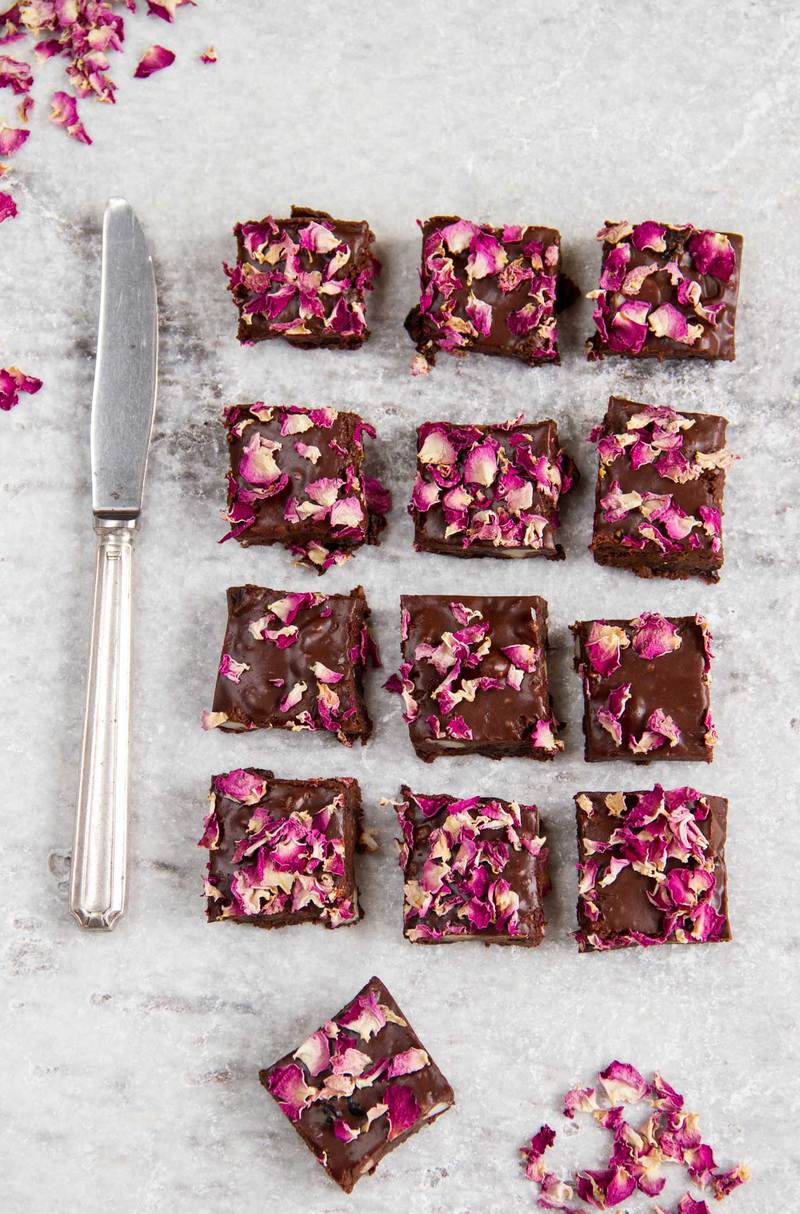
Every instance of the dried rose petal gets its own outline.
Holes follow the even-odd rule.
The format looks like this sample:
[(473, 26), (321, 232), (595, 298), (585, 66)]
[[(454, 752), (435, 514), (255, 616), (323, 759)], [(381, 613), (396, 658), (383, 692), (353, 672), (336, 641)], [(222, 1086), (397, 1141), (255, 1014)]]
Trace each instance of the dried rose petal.
[(389, 1131), (387, 1140), (391, 1141), (415, 1125), (420, 1115), (420, 1109), (414, 1093), (409, 1086), (398, 1083), (386, 1087), (385, 1097), (388, 1108)]
[(4, 127), (0, 131), (0, 157), (5, 157), (10, 156), (17, 152), (24, 144), (30, 136), (30, 131), (25, 129)]
[(621, 666), (620, 657), (621, 649), (627, 648), (630, 642), (625, 630), (602, 621), (592, 621), (584, 646), (592, 669), (603, 677), (607, 677)]
[(317, 1090), (309, 1086), (305, 1081), (302, 1068), (294, 1064), (290, 1064), (273, 1072), (269, 1077), (267, 1085), (270, 1092), (276, 1100), (287, 1117), (293, 1121), (297, 1121), (303, 1109), (317, 1097)]
[(254, 805), (263, 798), (266, 792), (266, 781), (261, 777), (246, 769), (235, 769), (214, 778), (214, 787), (217, 792), (231, 799), (247, 805)]
[(637, 1069), (630, 1064), (614, 1061), (598, 1075), (598, 1079), (612, 1105), (635, 1103), (644, 1099), (650, 1090), (650, 1086)]
[(691, 345), (703, 335), (702, 326), (689, 324), (685, 316), (679, 309), (669, 302), (665, 302), (649, 314), (648, 321), (651, 330), (657, 338), (666, 338), (687, 345)]
[(19, 95), (27, 94), (31, 89), (33, 82), (33, 78), (30, 66), (26, 63), (4, 54), (0, 54), (0, 89), (6, 87), (10, 88), (14, 94)]
[(170, 22), (174, 21), (175, 13), (178, 8), (189, 4), (194, 5), (196, 0), (146, 0), (147, 3), (148, 15), (160, 18), (165, 21)]
[(77, 141), (90, 146), (92, 141), (78, 115), (76, 98), (62, 91), (58, 91), (53, 94), (49, 119), (53, 123), (64, 127), (69, 135)]
[(636, 1183), (632, 1175), (623, 1167), (617, 1165), (601, 1171), (586, 1170), (576, 1174), (576, 1191), (579, 1197), (595, 1208), (602, 1209), (616, 1205), (625, 1200), (635, 1191)]
[(212, 64), (218, 62), (218, 55), (216, 50), (213, 46), (209, 46), (199, 57), (201, 62), (208, 64)]
[(715, 1173), (711, 1178), (711, 1182), (716, 1200), (720, 1200), (729, 1195), (736, 1188), (750, 1179), (750, 1173), (746, 1166), (740, 1164), (727, 1171)]
[[(35, 394), (41, 389), (43, 383), (40, 379), (26, 375), (14, 366), (6, 369), (0, 369), (0, 411), (10, 411), (18, 405), (20, 393)], [(2, 219), (2, 203), (3, 195), (0, 194), (0, 222)]]
[(526, 1147), (521, 1148), (521, 1153), (525, 1161), (525, 1174), (528, 1179), (541, 1182), (545, 1174), (545, 1169), (542, 1161), (545, 1153), (554, 1143), (556, 1136), (555, 1131), (547, 1124), (541, 1126), (539, 1131), (531, 1137), (530, 1144)]
[(318, 1030), (309, 1037), (295, 1052), (294, 1056), (306, 1066), (311, 1077), (315, 1077), (329, 1067), (331, 1055), (329, 1041), (326, 1033), (322, 1030)]
[(0, 191), (0, 223), (10, 218), (15, 217), (18, 213), (18, 209), (14, 200), (10, 194)]
[(612, 319), (608, 334), (608, 343), (610, 348), (619, 352), (628, 351), (635, 354), (641, 350), (645, 342), (648, 330), (647, 325), (651, 304), (634, 299), (624, 301), (614, 314)]
[(417, 1072), (429, 1064), (430, 1060), (428, 1054), (424, 1049), (414, 1047), (395, 1055), (390, 1060), (387, 1073), (389, 1078), (394, 1078), (400, 1076)]
[(664, 238), (666, 230), (664, 226), (654, 221), (646, 221), (634, 226), (631, 236), (631, 241), (635, 248), (640, 250), (649, 249), (656, 252), (665, 252), (666, 244)]
[(697, 270), (702, 274), (708, 274), (726, 282), (732, 277), (736, 267), (735, 253), (727, 234), (705, 230), (693, 235), (688, 242), (687, 247)]
[(134, 72), (134, 77), (138, 79), (145, 79), (171, 65), (175, 60), (174, 52), (155, 43), (142, 56)]
[(656, 659), (680, 648), (681, 640), (677, 626), (658, 613), (643, 613), (632, 622), (634, 632), (632, 640), (633, 648), (640, 657), (648, 661)]
[(214, 712), (204, 709), (201, 714), (201, 726), (205, 732), (215, 728), (225, 723), (228, 719), (228, 715), (223, 712)]
[(229, 653), (223, 653), (219, 667), (219, 675), (237, 684), (241, 682), (242, 675), (251, 667), (246, 663), (236, 661)]

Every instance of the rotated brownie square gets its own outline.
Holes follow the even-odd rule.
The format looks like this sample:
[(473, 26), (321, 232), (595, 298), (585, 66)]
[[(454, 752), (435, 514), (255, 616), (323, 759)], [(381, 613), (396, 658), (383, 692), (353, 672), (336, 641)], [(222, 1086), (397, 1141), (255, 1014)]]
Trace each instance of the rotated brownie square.
[(364, 475), (364, 436), (375, 437), (375, 429), (355, 413), (324, 407), (270, 406), (258, 402), (228, 406), (223, 415), (230, 456), (226, 518), (231, 529), (223, 539), (234, 537), (242, 546), (283, 544), (305, 564), (320, 573), (347, 560), (363, 543), (377, 543), (392, 499), (377, 478)]
[(386, 1154), (454, 1105), (453, 1090), (426, 1050), (383, 982), (374, 976), (344, 1008), (309, 1036), (300, 1046), (260, 1072), (260, 1080), (330, 1177), (348, 1194), (361, 1177), (373, 1171)]

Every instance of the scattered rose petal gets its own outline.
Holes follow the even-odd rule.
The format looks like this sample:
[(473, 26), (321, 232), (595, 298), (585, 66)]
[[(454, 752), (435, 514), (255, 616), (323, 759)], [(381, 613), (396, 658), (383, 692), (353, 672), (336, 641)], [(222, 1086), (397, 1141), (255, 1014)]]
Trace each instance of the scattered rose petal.
[(64, 127), (69, 135), (77, 141), (90, 146), (92, 141), (78, 116), (77, 101), (73, 96), (62, 91), (58, 91), (53, 94), (49, 119), (53, 123)]
[(10, 194), (0, 191), (0, 223), (10, 218), (16, 217), (18, 213), (18, 209), (14, 200)]
[(175, 60), (174, 52), (155, 43), (146, 51), (141, 58), (134, 72), (134, 78), (145, 79), (171, 65)]
[[(10, 411), (18, 405), (20, 393), (31, 394), (37, 393), (42, 388), (42, 381), (38, 378), (26, 375), (14, 366), (6, 369), (0, 369), (0, 411)], [(4, 195), (0, 194), (0, 219), (2, 219), (2, 199)]]
[(0, 157), (10, 156), (17, 152), (24, 144), (30, 136), (30, 131), (25, 129), (3, 127), (0, 131)]

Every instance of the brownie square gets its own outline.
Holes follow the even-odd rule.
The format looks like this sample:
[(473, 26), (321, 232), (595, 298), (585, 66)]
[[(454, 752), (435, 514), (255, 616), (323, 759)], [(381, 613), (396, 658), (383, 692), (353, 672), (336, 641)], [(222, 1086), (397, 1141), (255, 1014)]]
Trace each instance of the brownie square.
[(643, 613), (634, 620), (600, 620), (579, 622), (571, 627), (576, 640), (575, 666), (583, 681), (585, 761), (624, 759), (636, 762), (656, 760), (712, 760), (716, 736), (710, 710), (711, 638), (707, 622), (701, 615), (667, 618), (655, 613)]
[(448, 795), (421, 795), (403, 785), (400, 802), (395, 805), (401, 829), (400, 865), (404, 873), (404, 935), (412, 942), (428, 944), (470, 940), (507, 945), (538, 946), (544, 937), (545, 925), (543, 898), (550, 886), (547, 869), (548, 853), (537, 806), (475, 796), (461, 800)]
[(372, 729), (363, 694), (363, 675), (366, 664), (380, 664), (368, 627), (369, 611), (363, 589), (359, 585), (349, 594), (295, 593), (247, 585), (227, 590), (228, 619), (211, 714), (204, 715), (204, 727), (235, 731), (270, 728), (332, 732), (341, 743), (350, 746), (356, 738), (366, 743)]
[(319, 923), (330, 929), (358, 921), (360, 917), (354, 858), (359, 838), (362, 813), (360, 787), (353, 778), (285, 780), (264, 769), (246, 768), (212, 776), (203, 836), (198, 845), (209, 849), (206, 885), (208, 922), (226, 919), (267, 929), (306, 922)]
[(730, 360), (735, 359), (735, 324), (743, 241), (741, 235), (698, 229), (690, 225), (671, 225), (648, 221), (638, 223), (607, 221), (596, 237), (603, 242), (600, 287), (589, 296), (595, 300), (594, 322), (597, 329), (587, 342), (587, 353), (591, 361), (608, 355), (665, 359), (691, 358)]
[(519, 597), (463, 596), (456, 600), (446, 595), (401, 596), (401, 632), (403, 661), (399, 671), (384, 686), (402, 696), (412, 744), (418, 756), (428, 763), (440, 755), (480, 754), (497, 759), (507, 756), (550, 759), (562, 748), (549, 692), (546, 662), (547, 638), (547, 603), (537, 596)]
[(725, 446), (727, 419), (709, 414), (679, 412), (667, 406), (653, 406), (611, 397), (603, 423), (592, 431), (591, 439), (597, 444), (599, 461), (592, 549), (596, 563), (630, 569), (639, 576), (683, 579), (696, 575), (708, 582), (717, 582), (723, 561), (722, 526), (725, 472), (735, 459)]
[(238, 339), (243, 345), (280, 337), (296, 347), (357, 348), (370, 336), (365, 317), (365, 292), (371, 289), (381, 265), (370, 249), (375, 236), (366, 221), (336, 220), (325, 212), (292, 206), (290, 219), (275, 219), (271, 216), (234, 225), (238, 259), (233, 267), (225, 266), (230, 290), (239, 311)]
[(586, 792), (576, 795), (579, 858), (578, 943), (580, 951), (617, 949), (637, 945), (726, 941), (732, 939), (727, 910), (727, 888), (724, 850), (727, 824), (727, 799), (706, 795), (687, 787), (669, 791), (656, 784), (653, 790), (632, 792)]
[(260, 1080), (331, 1178), (348, 1194), (362, 1176), (373, 1171), (385, 1155), (427, 1123), (432, 1122), (455, 1103), (452, 1088), (425, 1049), (384, 984), (373, 976), (353, 1000), (294, 1050), (260, 1073)]
[(323, 407), (268, 406), (260, 402), (228, 406), (223, 415), (230, 455), (227, 520), (231, 529), (223, 539), (235, 537), (242, 546), (283, 544), (320, 574), (334, 564), (343, 564), (362, 543), (377, 543), (391, 500), (387, 490), (374, 478), (363, 476), (364, 435), (375, 437), (375, 429), (354, 413)]
[(518, 557), (543, 556), (549, 559), (563, 559), (563, 548), (556, 542), (560, 498), (572, 488), (578, 479), (574, 463), (559, 445), (557, 424), (551, 419), (529, 424), (518, 419), (497, 425), (457, 425), (446, 422), (425, 422), (418, 430), (417, 473), (409, 510), (415, 525), (415, 546), (418, 550), (464, 557)]
[(422, 254), (420, 274), (420, 301), (407, 316), (405, 326), (420, 355), (413, 365), (415, 372), (425, 372), (434, 364), (437, 351), (460, 355), (468, 351), (520, 359), (530, 365), (560, 362), (557, 340), (556, 299), (561, 263), (559, 231), (549, 227), (509, 225), (498, 228), (453, 217), (438, 216), (419, 223), (422, 231)]

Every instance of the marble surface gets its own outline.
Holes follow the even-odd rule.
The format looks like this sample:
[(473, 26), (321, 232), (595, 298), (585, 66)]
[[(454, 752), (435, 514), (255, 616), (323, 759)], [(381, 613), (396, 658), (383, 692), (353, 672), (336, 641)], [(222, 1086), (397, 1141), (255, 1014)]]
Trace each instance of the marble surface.
[[(1, 1207), (11, 1214), (267, 1209), (478, 1214), (534, 1209), (515, 1149), (546, 1118), (560, 1128), (559, 1094), (617, 1057), (662, 1070), (700, 1112), (721, 1164), (747, 1159), (754, 1180), (729, 1200), (730, 1214), (789, 1210), (797, 1200), (798, 933), (795, 894), (800, 723), (797, 682), (800, 351), (797, 240), (800, 11), (790, 2), (739, 0), (720, 6), (508, 3), (495, 23), (486, 5), (200, 3), (170, 27), (133, 17), (117, 107), (82, 106), (95, 146), (79, 147), (43, 119), (58, 67), (42, 68), (34, 137), (18, 158), (19, 218), (0, 228), (0, 364), (17, 364), (46, 380), (42, 392), (0, 420), (0, 749), (6, 786), (0, 895), (0, 1039), (3, 1043)], [(224, 587), (246, 580), (295, 588), (366, 586), (387, 668), (398, 662), (398, 593), (419, 589), (462, 594), (490, 581), (495, 592), (544, 594), (553, 622), (552, 670), (568, 748), (554, 764), (414, 759), (396, 700), (370, 681), (375, 739), (350, 753), (325, 737), (203, 735), (198, 714), (210, 701), (224, 622)], [(496, 222), (549, 222), (562, 229), (567, 267), (588, 291), (598, 272), (594, 232), (605, 216), (651, 217), (738, 229), (746, 234), (737, 362), (718, 366), (587, 365), (581, 351), (591, 312), (585, 299), (563, 323), (563, 367), (531, 370), (494, 359), (444, 359), (428, 379), (412, 379), (402, 318), (415, 296), (418, 247), (415, 217), (448, 210)], [(66, 909), (92, 582), (88, 439), (102, 206), (110, 194), (125, 195), (140, 213), (156, 258), (162, 322), (160, 395), (138, 558), (129, 914), (112, 935), (81, 935)], [(574, 945), (573, 792), (582, 787), (640, 787), (644, 776), (729, 796), (732, 945), (579, 957)], [(382, 850), (361, 863), (364, 923), (331, 934), (305, 927), (270, 933), (204, 923), (198, 838), (210, 773), (250, 762), (290, 775), (354, 774)], [(255, 398), (356, 407), (379, 428), (379, 461), (396, 497), (386, 542), (318, 582), (281, 551), (218, 547), (225, 458), (219, 412), (223, 401)], [(457, 1091), (458, 1107), (393, 1155), (347, 1199), (323, 1176), (259, 1086), (256, 1073), (340, 1006), (375, 971), (386, 981)], [(726, 566), (721, 585), (650, 583), (593, 565), (588, 552), (594, 458), (585, 438), (613, 390), (637, 399), (725, 412), (740, 461), (728, 478)], [(546, 942), (535, 952), (470, 947), (417, 949), (400, 937), (401, 884), (389, 811), (377, 804), (404, 780), (422, 791), (481, 792), (537, 801), (547, 820), (555, 877)], [(478, 564), (414, 555), (405, 505), (413, 472), (414, 428), (423, 418), (500, 419), (554, 415), (586, 478), (566, 515), (566, 563)], [(567, 625), (577, 617), (705, 611), (717, 639), (714, 698), (721, 740), (714, 766), (586, 767), (581, 755), (579, 682), (571, 671)], [(231, 224), (295, 202), (371, 219), (386, 269), (369, 311), (374, 337), (360, 353), (305, 353), (275, 344), (240, 349), (220, 263), (232, 255)], [(154, 40), (177, 50), (177, 64), (147, 82), (130, 79), (136, 56)], [(562, 1141), (554, 1162), (567, 1167), (600, 1160), (591, 1131)], [(214, 68), (196, 61), (209, 41), (220, 51)]]

